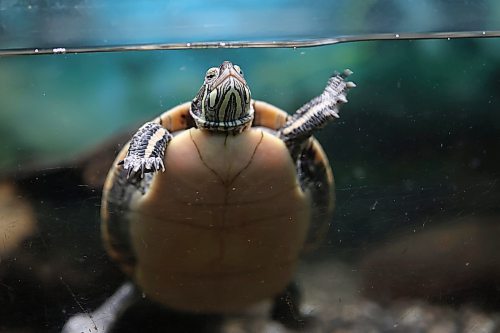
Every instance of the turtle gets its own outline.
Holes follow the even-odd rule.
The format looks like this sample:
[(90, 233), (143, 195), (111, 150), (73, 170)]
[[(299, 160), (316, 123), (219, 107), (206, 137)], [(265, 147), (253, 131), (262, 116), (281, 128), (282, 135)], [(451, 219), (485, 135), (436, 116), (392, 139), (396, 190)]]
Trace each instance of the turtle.
[(163, 308), (181, 313), (222, 315), (240, 312), (266, 299), (272, 300), (272, 318), (289, 327), (302, 327), (306, 320), (299, 308), (299, 295), (293, 276), (300, 254), (320, 241), (329, 225), (334, 205), (334, 180), (328, 158), (318, 141), (312, 136), (313, 132), (339, 117), (339, 106), (347, 102), (346, 94), (355, 84), (346, 80), (352, 71), (336, 72), (330, 77), (323, 92), (290, 115), (277, 107), (262, 101), (252, 99), (250, 90), (240, 66), (225, 60), (220, 66), (208, 69), (201, 87), (193, 100), (174, 107), (141, 127), (118, 154), (104, 184), (101, 211), (103, 241), (108, 254), (132, 280), (112, 297), (114, 306), (124, 311), (140, 295)]

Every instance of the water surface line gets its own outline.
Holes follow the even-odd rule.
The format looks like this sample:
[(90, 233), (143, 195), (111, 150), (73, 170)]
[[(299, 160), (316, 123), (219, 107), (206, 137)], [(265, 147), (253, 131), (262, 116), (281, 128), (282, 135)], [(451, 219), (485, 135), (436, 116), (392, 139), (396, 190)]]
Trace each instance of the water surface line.
[(69, 54), (86, 53), (109, 52), (142, 51), (165, 50), (199, 49), (222, 48), (300, 48), (321, 46), (352, 42), (394, 40), (450, 39), (477, 38), (496, 38), (500, 37), (500, 31), (463, 31), (461, 32), (433, 32), (411, 33), (385, 33), (358, 35), (341, 36), (330, 38), (325, 38), (294, 40), (270, 41), (233, 41), (170, 43), (160, 44), (137, 44), (131, 45), (97, 46), (69, 47), (60, 46), (49, 48), (28, 48), (6, 49), (0, 50), (0, 56), (38, 55), (55, 54)]

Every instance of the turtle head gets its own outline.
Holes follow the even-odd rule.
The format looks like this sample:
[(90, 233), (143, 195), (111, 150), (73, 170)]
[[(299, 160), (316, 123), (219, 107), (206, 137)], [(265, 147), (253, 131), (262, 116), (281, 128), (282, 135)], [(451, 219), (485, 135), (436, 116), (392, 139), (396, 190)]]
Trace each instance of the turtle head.
[(233, 65), (230, 61), (225, 61), (218, 67), (214, 67), (207, 70), (204, 81), (197, 95), (192, 102), (190, 112), (198, 128), (205, 129), (216, 132), (228, 132), (237, 133), (242, 131), (251, 125), (253, 119), (254, 111), (251, 105), (251, 95), (250, 90), (243, 76), (243, 73), (238, 65)]

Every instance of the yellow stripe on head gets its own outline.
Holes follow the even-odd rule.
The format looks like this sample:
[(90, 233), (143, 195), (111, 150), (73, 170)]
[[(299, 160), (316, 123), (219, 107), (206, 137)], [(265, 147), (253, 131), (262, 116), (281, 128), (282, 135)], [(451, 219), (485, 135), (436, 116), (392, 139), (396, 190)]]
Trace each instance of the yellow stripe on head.
[(222, 63), (219, 68), (211, 68), (206, 72), (205, 81), (198, 95), (193, 101), (190, 111), (198, 127), (219, 132), (233, 132), (242, 130), (251, 124), (253, 117), (253, 110), (251, 107), (251, 95), (250, 90), (244, 78), (241, 70), (238, 66), (226, 61)]

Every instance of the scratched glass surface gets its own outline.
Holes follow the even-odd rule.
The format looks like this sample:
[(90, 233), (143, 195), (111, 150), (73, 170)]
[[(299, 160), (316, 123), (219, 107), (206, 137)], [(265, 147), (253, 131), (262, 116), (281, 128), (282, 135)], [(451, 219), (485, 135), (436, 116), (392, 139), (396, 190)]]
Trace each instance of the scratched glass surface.
[[(340, 113), (340, 118), (315, 134), (330, 160), (335, 177), (336, 206), (330, 229), (318, 251), (305, 255), (295, 277), (303, 296), (302, 311), (316, 318), (315, 332), (353, 331), (439, 332), (494, 332), (500, 328), (500, 259), (497, 245), (500, 234), (500, 134), (500, 72), (499, 5), (494, 1), (349, 1), (327, 2), (312, 6), (295, 1), (240, 3), (240, 8), (205, 8), (191, 2), (163, 3), (123, 1), (119, 3), (87, 1), (56, 2), (0, 1), (0, 210), (0, 332), (59, 332), (70, 318), (80, 313), (91, 323), (85, 331), (103, 332), (103, 318), (93, 314), (127, 279), (108, 258), (101, 244), (99, 211), (103, 181), (115, 155), (117, 144), (126, 142), (139, 125), (178, 104), (192, 99), (201, 85), (206, 69), (227, 60), (241, 66), (255, 99), (266, 101), (291, 113), (320, 92), (333, 71), (348, 68), (355, 73), (349, 78), (356, 83)], [(288, 332), (263, 310), (236, 316), (227, 316), (217, 325), (219, 332)], [(178, 319), (169, 317), (155, 329), (163, 329)], [(139, 317), (147, 326), (151, 317)]]

